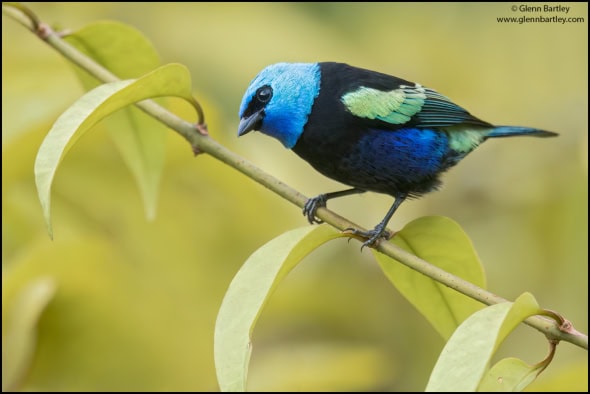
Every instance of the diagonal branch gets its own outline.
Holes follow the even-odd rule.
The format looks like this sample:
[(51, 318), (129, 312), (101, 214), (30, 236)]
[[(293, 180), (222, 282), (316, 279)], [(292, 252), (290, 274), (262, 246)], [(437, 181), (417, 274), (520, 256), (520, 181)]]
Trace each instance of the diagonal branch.
[[(202, 112), (198, 107), (199, 123), (195, 125), (186, 121), (151, 101), (146, 101), (136, 104), (144, 112), (160, 121), (178, 133), (190, 143), (195, 153), (206, 153), (221, 161), (301, 208), (303, 207), (308, 198), (299, 192), (218, 143), (207, 134)], [(116, 76), (89, 57), (67, 43), (45, 23), (41, 22), (24, 6), (11, 3), (3, 3), (3, 12), (27, 28), (70, 61), (77, 65), (102, 82), (112, 82), (118, 80)], [(491, 305), (507, 301), (507, 300), (445, 271), (410, 253), (389, 242), (381, 242), (374, 246), (377, 250), (432, 279), (486, 305)], [(567, 320), (561, 324), (552, 319), (535, 316), (524, 321), (530, 326), (542, 332), (551, 340), (568, 342), (588, 350), (588, 336), (575, 330)], [(364, 229), (351, 221), (325, 208), (319, 208), (316, 215), (325, 222), (342, 231), (348, 228)]]

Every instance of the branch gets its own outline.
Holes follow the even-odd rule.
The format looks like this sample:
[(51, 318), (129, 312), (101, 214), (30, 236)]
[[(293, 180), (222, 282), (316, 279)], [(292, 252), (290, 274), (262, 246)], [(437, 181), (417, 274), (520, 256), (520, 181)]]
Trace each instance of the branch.
[[(235, 169), (302, 209), (308, 198), (299, 192), (218, 143), (207, 134), (202, 112), (198, 106), (199, 120), (198, 124), (191, 124), (151, 101), (135, 104), (147, 114), (157, 119), (182, 136), (190, 143), (195, 153), (207, 153)], [(27, 28), (70, 61), (77, 65), (102, 82), (111, 82), (119, 80), (116, 76), (96, 62), (67, 43), (45, 23), (39, 21), (35, 15), (22, 5), (13, 3), (3, 3), (3, 12)], [(410, 253), (389, 242), (380, 242), (374, 247), (380, 252), (438, 282), (486, 305), (491, 305), (507, 301), (507, 300), (445, 271)], [(566, 341), (588, 350), (588, 336), (575, 330), (569, 321), (562, 318), (555, 320), (537, 316), (526, 319), (525, 323), (545, 334), (552, 341)], [(319, 208), (316, 215), (325, 222), (342, 231), (348, 228), (366, 229), (325, 208)]]

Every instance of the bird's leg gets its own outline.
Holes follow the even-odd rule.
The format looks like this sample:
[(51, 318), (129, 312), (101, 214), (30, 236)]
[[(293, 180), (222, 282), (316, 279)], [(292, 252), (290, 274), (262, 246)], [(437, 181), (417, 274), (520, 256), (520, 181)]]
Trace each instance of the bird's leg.
[(380, 223), (376, 225), (374, 229), (367, 231), (361, 231), (356, 229), (350, 228), (344, 231), (350, 231), (352, 234), (360, 236), (368, 239), (362, 245), (361, 249), (367, 246), (373, 246), (378, 239), (383, 238), (389, 238), (390, 236), (389, 232), (386, 229), (387, 225), (394, 213), (401, 204), (406, 198), (408, 194), (401, 194), (396, 197), (394, 202), (384, 218)]
[(349, 195), (356, 194), (364, 193), (365, 191), (359, 189), (354, 188), (346, 190), (317, 195), (319, 196), (308, 199), (304, 206), (303, 211), (303, 215), (307, 217), (310, 224), (316, 223), (321, 224), (323, 221), (315, 216), (316, 212), (318, 208), (327, 206), (327, 201), (331, 199)]

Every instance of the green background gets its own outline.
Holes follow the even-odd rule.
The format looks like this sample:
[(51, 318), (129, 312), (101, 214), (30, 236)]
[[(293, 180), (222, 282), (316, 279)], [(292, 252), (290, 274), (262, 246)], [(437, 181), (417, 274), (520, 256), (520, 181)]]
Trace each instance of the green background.
[[(512, 4), (288, 4), (169, 4), (30, 4), (43, 21), (74, 31), (96, 20), (116, 20), (136, 27), (154, 43), (164, 63), (180, 62), (191, 70), (195, 95), (203, 105), (212, 137), (308, 196), (343, 188), (319, 174), (276, 141), (255, 132), (237, 140), (238, 109), (244, 89), (260, 69), (273, 62), (339, 61), (392, 74), (436, 89), (477, 116), (492, 123), (537, 127), (561, 133), (557, 139), (514, 138), (487, 142), (445, 176), (443, 189), (422, 199), (405, 203), (389, 225), (395, 230), (421, 215), (445, 215), (460, 223), (472, 239), (487, 273), (489, 290), (512, 300), (526, 290), (534, 294), (541, 306), (563, 313), (581, 332), (587, 332), (588, 290), (587, 254), (588, 4), (571, 3), (567, 17), (584, 17), (584, 23), (498, 23), (496, 17), (538, 15), (511, 10)], [(54, 242), (48, 239), (33, 179), (33, 161), (41, 141), (57, 117), (83, 93), (68, 61), (5, 15), (2, 26), (2, 260), (3, 346), (22, 289), (38, 277), (51, 277), (58, 288), (38, 323), (38, 340), (33, 357), (17, 388), (31, 390), (217, 390), (213, 359), (213, 326), (224, 292), (243, 261), (262, 244), (288, 230), (306, 224), (300, 210), (230, 168), (204, 155), (195, 158), (185, 140), (170, 131), (156, 221), (146, 221), (138, 189), (114, 146), (100, 125), (71, 150), (58, 171), (53, 190)], [(368, 252), (357, 242), (338, 239), (315, 252), (282, 283), (263, 312), (255, 333), (249, 387), (261, 390), (423, 390), (444, 342), (422, 317), (395, 291)], [(587, 352), (563, 342), (554, 361), (536, 384), (536, 389), (587, 390)], [(389, 196), (369, 194), (331, 202), (331, 208), (368, 228), (379, 222), (392, 202)], [(542, 334), (522, 325), (500, 350), (501, 355), (519, 356), (531, 364), (541, 360), (548, 349)], [(194, 120), (194, 114), (183, 104), (174, 104), (185, 119)], [(12, 361), (3, 350), (3, 372)]]

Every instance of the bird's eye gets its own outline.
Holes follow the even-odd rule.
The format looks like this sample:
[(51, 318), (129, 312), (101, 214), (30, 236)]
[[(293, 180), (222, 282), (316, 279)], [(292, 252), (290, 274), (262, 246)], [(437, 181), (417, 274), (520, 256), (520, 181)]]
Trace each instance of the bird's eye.
[(268, 103), (272, 97), (273, 91), (271, 87), (267, 85), (260, 88), (256, 91), (256, 99), (262, 103)]

